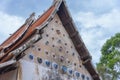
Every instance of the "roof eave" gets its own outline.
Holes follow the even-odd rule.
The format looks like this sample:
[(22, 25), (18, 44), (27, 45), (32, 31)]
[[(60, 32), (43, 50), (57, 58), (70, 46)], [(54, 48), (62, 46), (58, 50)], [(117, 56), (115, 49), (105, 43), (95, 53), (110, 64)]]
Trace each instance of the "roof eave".
[(63, 25), (68, 33), (72, 41), (75, 46), (75, 47), (78, 52), (80, 56), (82, 61), (84, 62), (88, 60), (89, 61), (85, 64), (83, 64), (86, 68), (94, 80), (100, 80), (99, 76), (92, 64), (91, 59), (92, 59), (90, 54), (85, 45), (80, 35), (79, 34), (79, 33), (75, 25), (69, 12), (66, 6), (66, 5), (65, 1), (63, 1), (59, 8), (59, 11), (57, 13), (61, 20), (63, 24)]

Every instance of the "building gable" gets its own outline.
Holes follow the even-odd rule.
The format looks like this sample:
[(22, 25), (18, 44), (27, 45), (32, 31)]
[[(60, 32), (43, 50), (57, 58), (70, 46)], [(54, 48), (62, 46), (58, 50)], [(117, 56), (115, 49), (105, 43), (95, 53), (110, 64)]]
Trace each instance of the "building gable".
[[(34, 62), (32, 63), (37, 63), (41, 62), (41, 59), (45, 61), (49, 60), (50, 62), (57, 63), (59, 67), (63, 66), (66, 70), (66, 67), (71, 69), (75, 72), (76, 71), (81, 73), (83, 77), (87, 79), (88, 76), (90, 79), (93, 78), (93, 80), (100, 80), (98, 75), (91, 62), (91, 57), (89, 53), (76, 28), (74, 22), (73, 22), (68, 10), (67, 9), (66, 5), (64, 0), (55, 0), (53, 5), (39, 18), (30, 24), (26, 23), (23, 26), (25, 25), (25, 28), (27, 24), (27, 26), (26, 30), (23, 33), (23, 35), (19, 35), (19, 37), (15, 37), (19, 31), (22, 27), (17, 31), (0, 46), (1, 47), (0, 50), (1, 51), (0, 62), (1, 63), (5, 62), (11, 59), (15, 59), (19, 61), (22, 59), (26, 61), (27, 59), (29, 62), (29, 59), (36, 59), (32, 61)], [(59, 63), (59, 56), (60, 57), (62, 61), (62, 57), (63, 59), (64, 63), (60, 62)], [(80, 68), (75, 68), (75, 64), (78, 67)], [(54, 59), (54, 57), (58, 57), (57, 59)], [(13, 40), (13, 38), (14, 37), (17, 39)], [(11, 43), (12, 41), (12, 44), (8, 44)], [(46, 63), (49, 64), (49, 62)], [(69, 73), (70, 72), (66, 73), (69, 74)], [(43, 54), (45, 55), (40, 55)], [(22, 65), (22, 60), (21, 63)], [(81, 70), (82, 68), (82, 72)]]

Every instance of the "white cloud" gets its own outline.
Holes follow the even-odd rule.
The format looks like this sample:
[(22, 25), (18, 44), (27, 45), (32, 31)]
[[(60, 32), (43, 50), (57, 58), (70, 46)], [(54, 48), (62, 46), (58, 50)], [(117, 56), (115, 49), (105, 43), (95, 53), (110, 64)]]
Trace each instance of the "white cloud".
[(79, 12), (76, 16), (75, 14), (75, 21), (79, 23), (80, 23), (80, 27), (81, 27), (80, 33), (83, 39), (83, 40), (85, 43), (91, 54), (92, 54), (93, 60), (94, 63), (98, 62), (101, 54), (100, 55), (100, 50), (102, 46), (108, 38), (109, 38), (115, 34), (115, 33), (120, 32), (120, 21), (119, 23), (120, 17), (120, 10), (114, 9), (112, 10), (110, 10), (112, 11), (104, 14), (98, 15), (97, 15), (92, 12), (86, 12), (88, 13), (83, 12)]
[(88, 13), (82, 12), (78, 13), (75, 17), (76, 21), (77, 21), (81, 22), (83, 26), (87, 28), (94, 27), (97, 25), (100, 25), (105, 28), (111, 28), (115, 26), (116, 27), (120, 25), (119, 18), (120, 20), (120, 10), (113, 9), (111, 12), (101, 15), (95, 15), (95, 14), (91, 12), (86, 12)]
[(9, 34), (11, 34), (17, 30), (24, 22), (25, 20), (22, 18), (17, 16), (9, 15), (3, 12), (0, 12), (0, 43), (2, 43), (8, 36), (9, 38)]
[(102, 15), (101, 18), (98, 19), (97, 23), (101, 23), (99, 24), (103, 26), (103, 27), (112, 29), (116, 27), (120, 27), (120, 21), (119, 23), (120, 17), (120, 10), (117, 10), (115, 9), (110, 12), (110, 13)]

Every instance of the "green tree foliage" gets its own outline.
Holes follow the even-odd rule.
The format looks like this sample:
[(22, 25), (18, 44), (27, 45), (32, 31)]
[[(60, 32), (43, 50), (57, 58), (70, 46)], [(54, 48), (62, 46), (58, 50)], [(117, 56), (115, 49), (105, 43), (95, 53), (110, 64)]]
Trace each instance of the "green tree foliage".
[(101, 55), (100, 61), (97, 65), (97, 69), (100, 76), (101, 76), (102, 80), (120, 80), (120, 33), (116, 33), (118, 34), (114, 34), (116, 35), (107, 40), (105, 44), (103, 46), (101, 50), (101, 51), (102, 57)]

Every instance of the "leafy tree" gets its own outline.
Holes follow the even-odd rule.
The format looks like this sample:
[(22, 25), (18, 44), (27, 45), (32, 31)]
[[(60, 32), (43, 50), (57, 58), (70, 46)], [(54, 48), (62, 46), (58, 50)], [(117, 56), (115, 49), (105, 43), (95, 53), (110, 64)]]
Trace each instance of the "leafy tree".
[(120, 80), (120, 33), (116, 33), (118, 34), (114, 34), (116, 35), (107, 40), (105, 44), (103, 46), (101, 50), (101, 51), (102, 57), (101, 55), (100, 61), (97, 65), (97, 68), (98, 72), (100, 75), (102, 79), (103, 80)]

